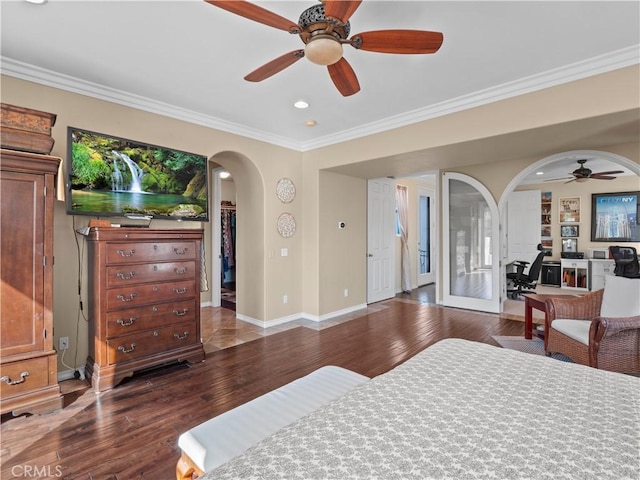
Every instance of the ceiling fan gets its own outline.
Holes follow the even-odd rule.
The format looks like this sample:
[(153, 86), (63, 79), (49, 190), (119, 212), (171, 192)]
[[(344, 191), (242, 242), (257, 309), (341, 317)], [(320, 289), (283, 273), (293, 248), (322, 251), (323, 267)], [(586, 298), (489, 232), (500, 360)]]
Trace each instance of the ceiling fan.
[(622, 170), (593, 173), (592, 170), (586, 167), (585, 164), (588, 161), (585, 159), (581, 159), (576, 161), (579, 163), (580, 167), (572, 172), (573, 178), (564, 183), (569, 183), (574, 181), (579, 182), (584, 182), (590, 179), (612, 180), (616, 178), (614, 175), (624, 173)]
[(204, 0), (210, 4), (257, 22), (298, 35), (305, 44), (305, 48), (289, 52), (263, 65), (244, 77), (246, 81), (257, 82), (262, 81), (283, 70), (304, 57), (317, 64), (327, 66), (329, 74), (338, 91), (344, 96), (353, 95), (361, 89), (356, 75), (351, 66), (343, 56), (342, 44), (348, 44), (357, 49), (382, 53), (407, 54), (426, 54), (435, 53), (443, 43), (443, 33), (418, 30), (384, 30), (364, 32), (349, 37), (350, 29), (349, 19), (361, 4), (362, 0), (348, 1), (326, 0), (307, 9), (301, 14), (297, 24), (279, 15), (250, 2), (237, 0), (228, 1)]

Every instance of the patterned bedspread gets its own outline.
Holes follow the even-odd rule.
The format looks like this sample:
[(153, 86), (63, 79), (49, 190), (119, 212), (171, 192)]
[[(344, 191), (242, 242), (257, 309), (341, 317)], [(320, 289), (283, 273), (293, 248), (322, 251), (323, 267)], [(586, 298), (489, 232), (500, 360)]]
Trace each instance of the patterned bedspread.
[(205, 479), (441, 479), (633, 479), (640, 479), (640, 378), (632, 377), (459, 339), (448, 339), (434, 345), (389, 372), (374, 379), (268, 438), (242, 455), (201, 477)]

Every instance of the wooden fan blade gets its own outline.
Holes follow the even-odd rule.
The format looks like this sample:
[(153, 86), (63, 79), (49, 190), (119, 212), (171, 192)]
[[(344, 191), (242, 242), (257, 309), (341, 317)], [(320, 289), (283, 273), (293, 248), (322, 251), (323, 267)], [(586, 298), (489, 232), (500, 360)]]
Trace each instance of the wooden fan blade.
[(544, 180), (543, 183), (548, 182), (556, 182), (564, 180), (568, 180), (571, 181), (575, 180), (575, 178), (569, 177), (565, 177), (561, 178), (557, 178)]
[(349, 19), (358, 8), (362, 2), (362, 0), (351, 1), (329, 0), (324, 0), (325, 17), (335, 19), (339, 21), (343, 24), (346, 24)]
[(304, 50), (297, 50), (287, 53), (263, 65), (244, 77), (245, 80), (253, 82), (258, 82), (264, 80), (281, 71), (304, 57)]
[(327, 67), (331, 78), (334, 84), (343, 96), (350, 96), (360, 91), (360, 86), (356, 75), (349, 63), (343, 58), (337, 62)]
[(593, 179), (612, 180), (618, 178), (616, 177), (611, 176), (607, 176), (600, 174), (594, 174), (589, 177), (589, 178)]
[(612, 175), (621, 174), (625, 172), (623, 171), (606, 171), (604, 172), (600, 172), (594, 173), (590, 176), (593, 177), (594, 177), (602, 175)]
[(443, 42), (443, 34), (439, 32), (435, 32), (415, 30), (381, 30), (360, 33), (353, 36), (350, 41), (352, 46), (358, 49), (382, 53), (407, 54), (425, 54), (434, 53), (439, 49)]
[(233, 13), (263, 24), (295, 34), (300, 33), (301, 29), (297, 24), (287, 19), (268, 10), (249, 2), (238, 0), (229, 1), (205, 0), (208, 3)]

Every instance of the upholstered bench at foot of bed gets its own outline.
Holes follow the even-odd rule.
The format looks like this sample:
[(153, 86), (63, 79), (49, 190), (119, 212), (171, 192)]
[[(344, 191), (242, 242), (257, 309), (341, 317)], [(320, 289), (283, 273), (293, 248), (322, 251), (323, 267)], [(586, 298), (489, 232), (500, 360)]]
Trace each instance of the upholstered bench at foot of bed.
[(196, 478), (203, 473), (223, 464), (284, 427), (305, 416), (343, 395), (357, 386), (368, 381), (368, 377), (337, 366), (325, 366), (305, 376), (209, 420), (184, 433), (179, 437), (178, 444), (183, 453), (177, 465), (176, 472), (178, 480)]

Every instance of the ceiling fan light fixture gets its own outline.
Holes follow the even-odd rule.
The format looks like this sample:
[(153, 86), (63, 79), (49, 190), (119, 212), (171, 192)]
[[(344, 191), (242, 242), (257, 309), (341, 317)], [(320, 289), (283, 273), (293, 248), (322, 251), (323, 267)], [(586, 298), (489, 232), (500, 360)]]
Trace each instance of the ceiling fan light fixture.
[(310, 40), (305, 47), (305, 57), (313, 63), (326, 66), (334, 64), (342, 58), (343, 54), (343, 49), (342, 44), (338, 42), (335, 38), (329, 35), (320, 35)]
[(578, 177), (580, 178), (576, 178), (575, 181), (579, 183), (583, 183), (588, 181), (588, 178), (586, 177)]

